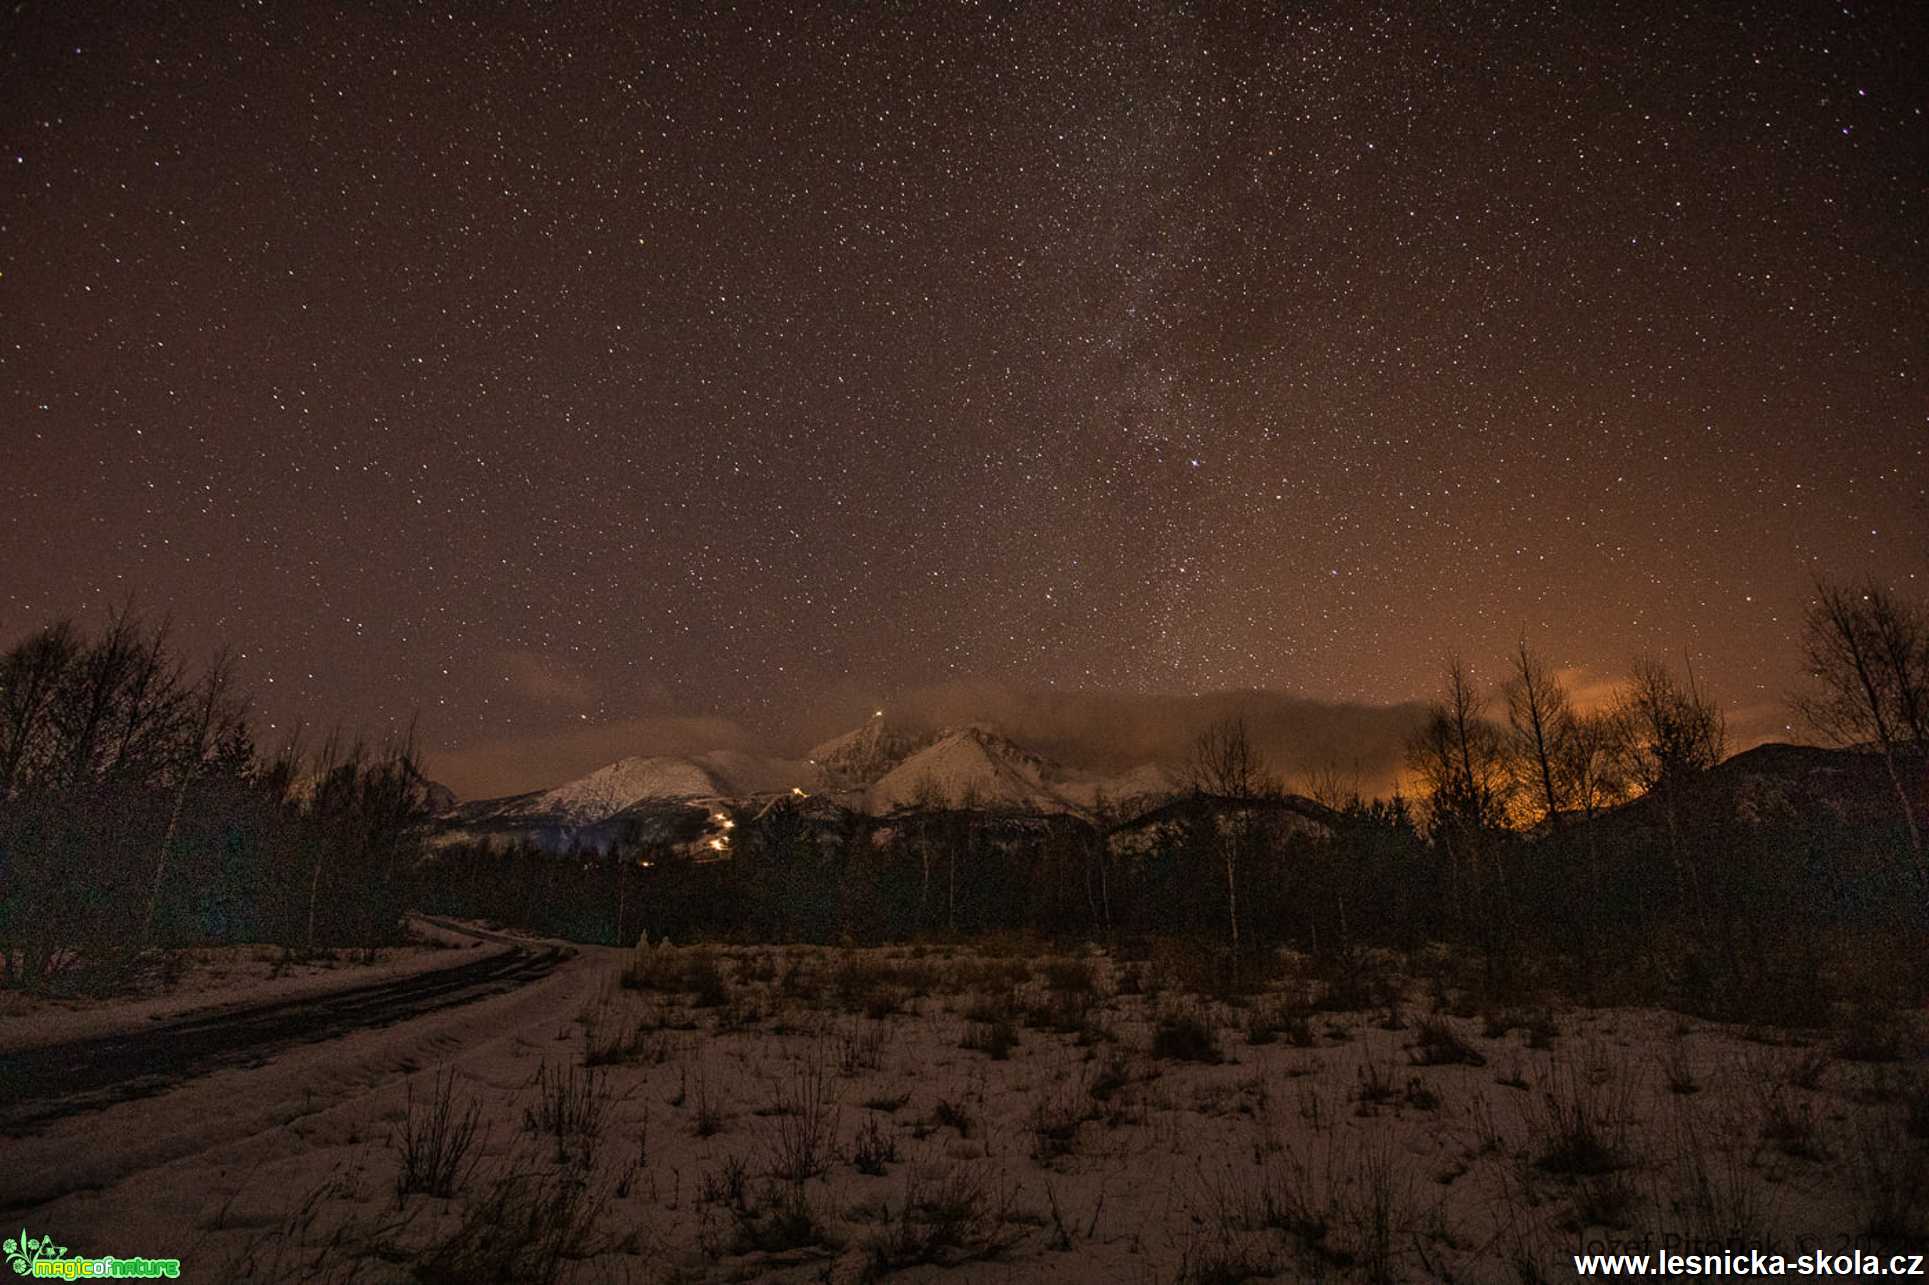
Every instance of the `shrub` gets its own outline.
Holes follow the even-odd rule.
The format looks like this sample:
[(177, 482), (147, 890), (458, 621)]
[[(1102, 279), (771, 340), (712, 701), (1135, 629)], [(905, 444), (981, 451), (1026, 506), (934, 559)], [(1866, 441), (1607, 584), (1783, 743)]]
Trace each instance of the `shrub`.
[(1089, 1095), (1098, 1102), (1105, 1102), (1130, 1083), (1130, 1065), (1123, 1053), (1115, 1052), (1092, 1078), (1088, 1086)]
[(1009, 1193), (989, 1191), (982, 1173), (954, 1167), (935, 1176), (914, 1171), (907, 1174), (898, 1217), (868, 1242), (871, 1274), (876, 1276), (922, 1264), (950, 1264), (1001, 1257), (1019, 1238), (1010, 1229)]
[(733, 1155), (726, 1158), (721, 1168), (704, 1176), (699, 1187), (699, 1200), (707, 1204), (723, 1204), (740, 1213), (748, 1212), (748, 1166), (743, 1157)]
[(651, 943), (646, 932), (639, 939), (620, 977), (620, 984), (627, 989), (668, 992), (681, 990), (687, 966), (681, 951), (666, 941)]
[(1778, 1089), (1767, 1096), (1762, 1106), (1761, 1135), (1785, 1155), (1799, 1159), (1821, 1159), (1822, 1153), (1816, 1134), (1816, 1125), (1810, 1105), (1805, 1101), (1795, 1102), (1786, 1091)]
[(620, 1030), (607, 1040), (599, 1038), (599, 1028), (594, 1022), (584, 1027), (584, 1051), (583, 1062), (585, 1067), (599, 1067), (646, 1059), (656, 1051), (657, 1043), (647, 1036), (641, 1023), (631, 1025), (626, 1031)]
[(857, 1029), (844, 1032), (840, 1044), (840, 1067), (844, 1074), (853, 1075), (862, 1070), (878, 1070), (882, 1068), (884, 1047), (890, 1029), (882, 1023), (870, 1023)]
[(1367, 1059), (1361, 1063), (1357, 1071), (1357, 1097), (1363, 1108), (1390, 1103), (1400, 1094), (1394, 1083), (1391, 1068)]
[(969, 1022), (961, 1044), (962, 1048), (983, 1053), (992, 1060), (1007, 1060), (1018, 1043), (1018, 1037), (1012, 1022), (1002, 1018), (986, 1022)]
[(933, 1120), (938, 1125), (954, 1128), (961, 1137), (970, 1137), (974, 1124), (968, 1110), (963, 1103), (954, 1103), (946, 1099), (940, 1099), (934, 1107)]
[(1686, 1045), (1679, 1040), (1669, 1045), (1661, 1060), (1664, 1082), (1671, 1093), (1682, 1096), (1690, 1095), (1699, 1092), (1701, 1086), (1688, 1056)]
[(1536, 1165), (1547, 1172), (1574, 1177), (1598, 1176), (1622, 1168), (1627, 1162), (1622, 1133), (1624, 1122), (1601, 1085), (1576, 1078), (1571, 1071), (1556, 1067), (1547, 1082), (1550, 1086), (1542, 1095), (1539, 1119), (1541, 1138)]
[(472, 1097), (460, 1110), (453, 1103), (453, 1072), (449, 1071), (436, 1079), (432, 1098), (419, 1105), (413, 1095), (413, 1083), (409, 1086), (406, 1113), (398, 1134), (391, 1134), (390, 1147), (398, 1152), (401, 1162), (395, 1185), (398, 1202), (409, 1194), (420, 1193), (443, 1198), (451, 1197), (472, 1172), (478, 1158), (469, 1156), (478, 1134), (481, 1103)]
[(695, 1135), (700, 1138), (712, 1137), (722, 1130), (724, 1119), (721, 1103), (710, 1094), (706, 1075), (699, 1071), (696, 1083), (692, 1128)]
[(1850, 1158), (1850, 1169), (1862, 1221), (1862, 1230), (1879, 1242), (1918, 1246), (1929, 1233), (1929, 1149), (1911, 1144), (1900, 1135), (1899, 1122), (1885, 1110), (1863, 1112), (1855, 1128)]
[(1047, 988), (1053, 992), (1097, 996), (1098, 988), (1095, 970), (1089, 960), (1074, 958), (1054, 958), (1045, 963), (1043, 973)]
[(1581, 1184), (1575, 1203), (1575, 1218), (1582, 1227), (1597, 1226), (1622, 1231), (1631, 1225), (1631, 1214), (1637, 1199), (1636, 1191), (1624, 1172), (1618, 1170), (1584, 1180)]
[(559, 1161), (572, 1144), (580, 1145), (586, 1154), (592, 1151), (602, 1131), (610, 1096), (596, 1072), (585, 1070), (580, 1075), (572, 1068), (553, 1075), (544, 1062), (539, 1068), (533, 1083), (538, 1091), (538, 1103), (525, 1109), (524, 1126), (526, 1132), (554, 1137)]
[(1075, 1152), (1079, 1127), (1095, 1115), (1088, 1103), (1080, 1102), (1075, 1094), (1061, 1086), (1043, 1094), (1034, 1102), (1030, 1122), (1033, 1139), (1033, 1158), (1042, 1162)]
[(872, 1115), (859, 1130), (852, 1152), (852, 1164), (861, 1173), (875, 1176), (884, 1174), (886, 1164), (898, 1162), (899, 1156), (895, 1135), (882, 1128)]
[(485, 1195), (465, 1205), (459, 1226), (424, 1252), (413, 1265), (415, 1278), (425, 1282), (489, 1281), (548, 1282), (559, 1278), (565, 1259), (595, 1253), (593, 1231), (604, 1201), (572, 1166), (544, 1167), (538, 1162), (527, 1160), (513, 1164), (492, 1182)]
[(756, 1205), (738, 1214), (734, 1249), (739, 1253), (761, 1252), (780, 1253), (829, 1243), (828, 1237), (809, 1201), (802, 1182), (770, 1184)]
[(730, 1003), (731, 992), (714, 956), (706, 950), (694, 954), (689, 963), (684, 982), (685, 988), (692, 993), (694, 1006), (700, 1008), (722, 1008)]
[(1403, 1096), (1403, 1100), (1405, 1104), (1418, 1110), (1437, 1110), (1441, 1104), (1440, 1096), (1418, 1076), (1409, 1076)]
[(1484, 1066), (1487, 1061), (1486, 1057), (1471, 1047), (1451, 1022), (1438, 1018), (1422, 1020), (1418, 1028), (1416, 1040), (1411, 1050), (1412, 1061), (1419, 1066), (1457, 1065)]
[(1153, 1035), (1151, 1054), (1159, 1059), (1216, 1064), (1223, 1061), (1223, 1053), (1216, 1032), (1198, 1016), (1189, 1013), (1169, 1012), (1160, 1018)]
[(1271, 1005), (1257, 1005), (1249, 1012), (1246, 1028), (1247, 1039), (1250, 1044), (1263, 1045), (1273, 1043), (1282, 1036), (1295, 1048), (1311, 1047), (1315, 1042), (1306, 1013), (1296, 1006), (1284, 1002)]
[(773, 1115), (776, 1122), (771, 1147), (771, 1175), (798, 1183), (823, 1171), (827, 1164), (838, 1114), (828, 1081), (821, 1067), (801, 1067), (780, 1091)]

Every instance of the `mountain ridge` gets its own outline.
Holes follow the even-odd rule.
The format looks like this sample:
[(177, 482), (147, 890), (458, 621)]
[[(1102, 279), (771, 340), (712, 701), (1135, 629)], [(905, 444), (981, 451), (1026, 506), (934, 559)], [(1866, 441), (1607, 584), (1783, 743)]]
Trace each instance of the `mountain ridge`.
[(729, 749), (685, 755), (636, 755), (617, 759), (571, 781), (524, 793), (462, 803), (439, 811), (440, 827), (454, 839), (464, 832), (508, 834), (526, 830), (575, 835), (614, 826), (625, 817), (667, 808), (748, 804), (792, 793), (820, 795), (850, 810), (877, 815), (920, 806), (979, 806), (1044, 813), (1090, 814), (1102, 797), (1111, 804), (1152, 802), (1179, 789), (1179, 778), (1170, 768), (1151, 762), (1112, 776), (1068, 767), (1026, 748), (983, 721), (914, 734), (886, 721), (881, 710), (855, 729), (816, 745), (800, 760)]

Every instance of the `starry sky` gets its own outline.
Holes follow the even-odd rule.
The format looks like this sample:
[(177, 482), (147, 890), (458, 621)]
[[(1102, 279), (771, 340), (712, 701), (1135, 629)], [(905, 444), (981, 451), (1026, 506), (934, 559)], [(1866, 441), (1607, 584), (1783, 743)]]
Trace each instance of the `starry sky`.
[(1772, 720), (1796, 675), (1798, 621), (1811, 575), (1875, 576), (1919, 597), (1929, 585), (1928, 11), (1922, 5), (1006, 4), (777, 5), (24, 4), (0, 23), (0, 643), (65, 613), (93, 622), (130, 595), (194, 651), (231, 641), (266, 724), (385, 726), (419, 712), (422, 740), (464, 792), (527, 788), (657, 736), (795, 739), (857, 720), (876, 701), (921, 689), (1112, 693), (1133, 699), (1243, 689), (1375, 705), (1428, 695), (1450, 651), (1492, 678), (1522, 635), (1586, 688), (1650, 650), (1687, 658), (1733, 708)]

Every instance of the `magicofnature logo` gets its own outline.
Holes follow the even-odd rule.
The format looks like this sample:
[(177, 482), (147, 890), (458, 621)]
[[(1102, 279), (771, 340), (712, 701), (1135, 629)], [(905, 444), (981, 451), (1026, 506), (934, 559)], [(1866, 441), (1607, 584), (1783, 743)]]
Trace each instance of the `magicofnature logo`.
[(180, 1260), (172, 1258), (119, 1257), (89, 1258), (67, 1258), (68, 1248), (55, 1244), (51, 1236), (31, 1237), (23, 1226), (17, 1238), (8, 1238), (3, 1246), (8, 1262), (17, 1275), (44, 1279), (85, 1280), (116, 1278), (179, 1278)]

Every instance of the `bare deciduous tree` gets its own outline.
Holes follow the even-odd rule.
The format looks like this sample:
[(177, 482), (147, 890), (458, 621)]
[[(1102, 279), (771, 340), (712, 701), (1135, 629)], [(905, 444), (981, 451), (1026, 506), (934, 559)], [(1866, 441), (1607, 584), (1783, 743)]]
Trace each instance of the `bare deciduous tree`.
[(1301, 794), (1335, 811), (1341, 811), (1360, 805), (1362, 800), (1362, 772), (1357, 759), (1350, 770), (1343, 770), (1336, 761), (1330, 759), (1306, 771), (1302, 774)]
[(1277, 792), (1278, 786), (1258, 750), (1253, 745), (1244, 719), (1236, 716), (1215, 722), (1200, 733), (1193, 743), (1186, 765), (1186, 780), (1191, 787), (1204, 793), (1233, 798), (1250, 799)]
[(1407, 743), (1407, 764), (1427, 786), (1428, 836), (1447, 853), (1448, 895), (1479, 923), (1485, 944), (1485, 961), (1491, 981), (1510, 971), (1514, 930), (1507, 908), (1510, 895), (1500, 840), (1507, 823), (1512, 785), (1505, 729), (1484, 715), (1486, 704), (1465, 664), (1457, 656), (1447, 664), (1445, 697), (1430, 704), (1425, 722)]
[(1503, 688), (1516, 778), (1526, 795), (1533, 797), (1550, 825), (1558, 830), (1566, 800), (1562, 778), (1555, 765), (1566, 755), (1566, 743), (1574, 732), (1574, 714), (1565, 689), (1540, 658), (1532, 654), (1524, 637), (1519, 642), (1513, 660), (1513, 674)]
[(1627, 799), (1629, 788), (1624, 769), (1626, 757), (1622, 744), (1624, 726), (1611, 710), (1598, 710), (1583, 714), (1574, 713), (1553, 764), (1562, 796), (1589, 821), (1602, 810)]
[(1504, 731), (1484, 715), (1486, 701), (1478, 695), (1472, 677), (1463, 662), (1456, 658), (1449, 661), (1445, 699), (1431, 703), (1422, 728), (1407, 743), (1407, 766), (1422, 778), (1428, 790), (1430, 828), (1454, 842), (1504, 828), (1511, 789)]
[(1872, 581), (1854, 589), (1817, 581), (1816, 598), (1805, 618), (1804, 641), (1807, 670), (1818, 690), (1794, 698), (1795, 709), (1820, 732), (1843, 746), (1870, 746), (1882, 756), (1906, 828), (1918, 880), (1929, 890), (1929, 871), (1925, 871), (1922, 836), (1898, 758), (1905, 753), (1920, 754), (1925, 748), (1924, 718), (1929, 706), (1929, 623), (1918, 605), (1900, 602)]
[(49, 712), (81, 647), (71, 622), (61, 621), (37, 633), (0, 658), (0, 801), (6, 800), (52, 753)]
[(1646, 657), (1634, 661), (1631, 681), (1617, 699), (1613, 710), (1620, 725), (1619, 743), (1623, 770), (1633, 788), (1656, 797), (1666, 821), (1670, 849), (1683, 895), (1690, 897), (1699, 911), (1702, 904), (1699, 874), (1686, 859), (1681, 832), (1682, 795), (1696, 778), (1726, 757), (1726, 720), (1716, 703), (1701, 691), (1690, 669), (1684, 685), (1660, 660)]
[[(167, 826), (156, 848), (154, 873), (144, 913), (141, 940), (144, 948), (152, 946), (155, 916), (167, 868), (168, 848), (174, 841), (190, 785), (201, 766), (219, 742), (245, 723), (242, 710), (232, 702), (231, 694), (234, 683), (234, 663), (231, 654), (221, 650), (211, 662), (197, 690), (192, 721)], [(162, 663), (161, 634), (156, 632), (154, 652), (143, 662), (147, 671), (140, 684), (145, 690)], [(128, 722), (130, 729), (139, 721), (130, 715)], [(123, 756), (128, 741), (123, 740)]]
[(1253, 819), (1249, 814), (1251, 800), (1279, 792), (1279, 786), (1251, 739), (1244, 719), (1236, 716), (1212, 723), (1195, 738), (1187, 763), (1186, 778), (1194, 791), (1238, 801), (1242, 809), (1234, 816), (1211, 818), (1224, 879), (1230, 939), (1235, 957), (1239, 953), (1241, 940), (1237, 886), (1242, 854), (1252, 837)]
[(1644, 792), (1663, 792), (1687, 782), (1720, 762), (1726, 753), (1726, 721), (1717, 704), (1701, 691), (1690, 670), (1684, 685), (1663, 662), (1645, 656), (1633, 662), (1631, 681), (1617, 700), (1615, 710), (1622, 723), (1625, 766), (1633, 784)]

